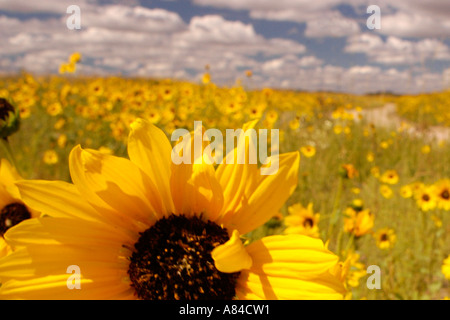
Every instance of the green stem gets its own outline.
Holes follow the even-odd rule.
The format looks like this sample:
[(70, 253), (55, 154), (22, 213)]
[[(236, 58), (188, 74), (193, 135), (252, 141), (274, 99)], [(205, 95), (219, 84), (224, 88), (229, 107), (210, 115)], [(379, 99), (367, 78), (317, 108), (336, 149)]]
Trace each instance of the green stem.
[(338, 188), (334, 201), (332, 212), (332, 214), (330, 218), (330, 221), (328, 231), (327, 239), (330, 239), (331, 236), (337, 221), (336, 215), (338, 210), (342, 194), (343, 184), (343, 179), (341, 176), (339, 180)]
[(353, 244), (355, 237), (354, 233), (352, 232), (346, 246), (345, 251), (347, 255), (348, 251)]
[(342, 240), (344, 232), (342, 229), (341, 229), (338, 235), (337, 243), (336, 254), (340, 257), (345, 260), (345, 257), (342, 257), (341, 254)]

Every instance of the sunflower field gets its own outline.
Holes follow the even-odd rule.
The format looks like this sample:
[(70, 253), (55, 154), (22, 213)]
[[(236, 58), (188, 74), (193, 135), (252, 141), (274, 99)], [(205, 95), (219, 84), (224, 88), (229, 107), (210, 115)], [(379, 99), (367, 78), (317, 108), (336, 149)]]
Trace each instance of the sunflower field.
[[(266, 299), (441, 300), (450, 297), (450, 137), (445, 135), (450, 125), (450, 92), (403, 96), (387, 95), (356, 95), (327, 92), (302, 92), (269, 88), (250, 90), (239, 81), (228, 87), (217, 86), (207, 70), (199, 83), (176, 80), (115, 77), (82, 77), (73, 73), (81, 56), (75, 53), (67, 64), (61, 66), (59, 76), (40, 77), (25, 73), (0, 79), (0, 123), (1, 129), (0, 206), (1, 212), (0, 299), (194, 299), (213, 298)], [(225, 134), (227, 129), (279, 129), (279, 171), (273, 176), (260, 176), (260, 166), (195, 164), (178, 167), (171, 164), (168, 151), (176, 144), (170, 136), (177, 129), (194, 130), (194, 121), (201, 121), (204, 129), (214, 128)], [(372, 116), (387, 104), (395, 105), (395, 122), (379, 121)], [(78, 266), (80, 291), (69, 286), (69, 266)], [(432, 135), (432, 129), (440, 130), (441, 136)], [(249, 70), (242, 76), (252, 78)]]

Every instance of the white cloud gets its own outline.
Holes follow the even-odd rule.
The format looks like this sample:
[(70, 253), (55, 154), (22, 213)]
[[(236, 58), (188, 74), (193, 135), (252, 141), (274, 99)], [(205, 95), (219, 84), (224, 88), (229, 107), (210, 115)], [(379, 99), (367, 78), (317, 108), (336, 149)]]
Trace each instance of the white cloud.
[(281, 0), (277, 1), (257, 0), (244, 0), (240, 1), (236, 0), (227, 1), (223, 0), (194, 0), (194, 3), (201, 5), (215, 6), (249, 11), (251, 17), (255, 19), (260, 19), (282, 21), (292, 21), (302, 23), (306, 23), (307, 27), (305, 33), (306, 37), (340, 37), (353, 34), (359, 32), (359, 26), (356, 21), (345, 17), (334, 7), (343, 2), (340, 0), (326, 0), (320, 1), (298, 0)]
[[(54, 0), (31, 2), (18, 0), (13, 7), (10, 1), (0, 1), (0, 11), (5, 3), (11, 4), (10, 10), (18, 12), (38, 12), (59, 13), (58, 17), (22, 20), (4, 15), (0, 17), (0, 36), (3, 40), (0, 56), (0, 67), (3, 72), (25, 69), (37, 73), (56, 72), (59, 66), (73, 51), (80, 51), (84, 57), (77, 72), (84, 73), (105, 74), (109, 72), (154, 77), (178, 77), (196, 79), (203, 73), (205, 64), (210, 64), (213, 80), (219, 84), (231, 84), (239, 77), (243, 77), (243, 70), (251, 69), (253, 73), (248, 85), (313, 90), (351, 90), (355, 92), (389, 90), (398, 91), (441, 87), (444, 79), (450, 78), (448, 70), (441, 74), (435, 73), (416, 74), (391, 68), (385, 71), (382, 65), (418, 64), (423, 60), (450, 60), (449, 48), (444, 42), (428, 37), (418, 41), (406, 40), (398, 36), (390, 36), (385, 40), (375, 32), (361, 33), (357, 22), (341, 15), (333, 6), (345, 2), (356, 6), (367, 0), (326, 1), (286, 0), (217, 0), (213, 2), (206, 0), (197, 0), (198, 3), (213, 3), (231, 8), (249, 10), (251, 18), (295, 21), (306, 24), (305, 37), (348, 37), (345, 49), (347, 53), (362, 53), (379, 66), (364, 64), (347, 68), (329, 64), (317, 57), (299, 42), (282, 38), (267, 38), (257, 32), (251, 23), (229, 20), (217, 15), (195, 16), (188, 22), (184, 22), (179, 15), (172, 11), (120, 4), (97, 6), (94, 1), (82, 1), (82, 30), (68, 30), (66, 26), (65, 1), (60, 1), (53, 8)], [(383, 9), (387, 16), (399, 13), (394, 10)]]
[[(450, 16), (450, 1), (442, 0), (431, 0), (427, 1), (417, 0), (404, 0), (390, 1), (384, 0), (380, 2), (381, 12), (381, 29), (378, 31), (382, 34), (400, 37), (416, 37), (420, 38), (433, 37), (450, 37), (450, 21), (448, 17)], [(388, 8), (394, 8), (393, 12)]]
[(99, 6), (92, 10), (82, 11), (82, 27), (99, 27), (111, 30), (150, 32), (173, 32), (182, 30), (186, 27), (185, 24), (178, 14), (162, 9), (151, 9), (139, 6), (132, 7), (121, 5), (111, 5), (107, 6)]
[(130, 74), (153, 76), (164, 76), (187, 75), (187, 70), (203, 73), (205, 64), (210, 64), (218, 78), (229, 83), (234, 81), (237, 74), (244, 68), (256, 68), (258, 64), (254, 57), (259, 54), (266, 57), (288, 54), (302, 54), (307, 48), (298, 42), (286, 39), (268, 39), (256, 33), (252, 25), (236, 21), (229, 21), (220, 16), (210, 15), (192, 18), (187, 25), (176, 13), (161, 9), (151, 9), (140, 7), (125, 7), (121, 5), (109, 5), (111, 6), (93, 7), (88, 11), (83, 12), (81, 30), (67, 30), (64, 15), (59, 18), (21, 20), (0, 15), (0, 31), (5, 43), (0, 54), (0, 61), (10, 63), (7, 70), (20, 69), (24, 68), (32, 72), (40, 73), (57, 71), (59, 66), (73, 51), (82, 52), (84, 64), (80, 65), (79, 72), (94, 72), (98, 74), (103, 69)]
[(367, 65), (363, 66), (354, 66), (348, 69), (348, 74), (353, 75), (370, 75), (379, 74), (381, 70), (380, 68)]
[(71, 5), (77, 5), (81, 8), (86, 9), (91, 8), (93, 4), (93, 1), (83, 0), (47, 0), (43, 1), (15, 0), (2, 0), (0, 3), (0, 10), (10, 12), (33, 13), (47, 13), (66, 14), (67, 8)]
[(415, 41), (405, 40), (397, 37), (391, 36), (384, 41), (378, 35), (363, 33), (348, 38), (344, 51), (350, 53), (363, 53), (367, 55), (371, 61), (383, 64), (396, 64), (400, 65), (405, 64), (411, 65), (423, 62), (427, 60), (450, 60), (450, 48), (444, 43), (435, 39), (423, 39), (419, 41)]
[[(239, 10), (248, 10), (251, 17), (257, 19), (292, 21), (309, 24), (308, 36), (315, 37), (336, 36), (345, 36), (351, 34), (356, 30), (354, 26), (358, 24), (356, 20), (342, 16), (336, 6), (341, 5), (350, 5), (361, 18), (368, 18), (366, 8), (370, 5), (378, 5), (381, 9), (381, 29), (376, 31), (382, 34), (400, 37), (450, 37), (450, 1), (442, 0), (431, 0), (427, 1), (419, 0), (380, 0), (376, 1), (366, 0), (328, 0), (320, 1), (298, 0), (280, 0), (276, 1), (268, 0), (193, 0), (198, 5), (218, 7)], [(326, 18), (331, 15), (336, 15), (345, 22), (335, 22), (336, 29), (346, 22), (348, 29), (343, 28), (338, 32), (333, 32), (329, 27), (320, 31), (315, 25), (324, 25)]]
[(192, 18), (189, 24), (189, 29), (184, 36), (185, 40), (199, 43), (204, 42), (228, 44), (232, 43), (235, 44), (258, 42), (262, 37), (256, 35), (252, 25), (243, 23), (239, 21), (226, 21), (223, 17), (216, 15), (209, 15), (205, 16)]
[(301, 57), (298, 62), (298, 65), (302, 67), (316, 67), (321, 65), (325, 62), (324, 61), (314, 56), (310, 56), (312, 55), (309, 56)]
[(307, 21), (306, 25), (305, 36), (313, 38), (334, 37), (343, 37), (358, 34), (360, 30), (358, 23), (354, 20), (343, 17), (342, 16), (333, 14), (332, 16), (313, 20)]
[[(260, 53), (267, 55), (272, 55), (292, 53), (297, 54), (305, 52), (305, 46), (294, 41), (280, 38), (267, 39), (255, 32), (252, 24), (245, 24), (239, 21), (229, 21), (218, 15), (206, 15), (208, 16), (195, 17), (191, 19), (187, 30), (174, 35), (174, 46), (181, 48), (188, 48), (194, 51), (203, 50), (202, 46), (207, 45), (208, 49), (219, 55), (228, 52), (234, 52), (246, 55), (253, 55)], [(207, 51), (202, 54), (209, 54)]]

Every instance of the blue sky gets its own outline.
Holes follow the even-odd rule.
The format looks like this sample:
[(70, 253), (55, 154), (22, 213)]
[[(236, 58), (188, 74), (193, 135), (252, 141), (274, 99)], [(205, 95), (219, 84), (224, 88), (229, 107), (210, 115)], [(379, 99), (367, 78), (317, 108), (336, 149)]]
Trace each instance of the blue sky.
[[(276, 0), (138, 0), (120, 1), (98, 0), (0, 0), (0, 38), (3, 46), (0, 55), (0, 73), (12, 73), (23, 70), (38, 74), (57, 73), (59, 65), (74, 51), (80, 51), (84, 57), (76, 73), (83, 74), (140, 76), (164, 78), (168, 77), (199, 81), (205, 66), (209, 64), (213, 81), (221, 85), (233, 85), (238, 77), (250, 88), (270, 87), (306, 90), (332, 90), (359, 93), (382, 91), (405, 93), (428, 92), (450, 88), (450, 1), (444, 0), (377, 0)], [(70, 30), (66, 28), (67, 8), (71, 5), (79, 5), (81, 13), (81, 30)], [(369, 30), (365, 21), (371, 15), (366, 12), (368, 5), (377, 5), (381, 11), (381, 30)], [(253, 70), (253, 77), (247, 80), (244, 70)]]

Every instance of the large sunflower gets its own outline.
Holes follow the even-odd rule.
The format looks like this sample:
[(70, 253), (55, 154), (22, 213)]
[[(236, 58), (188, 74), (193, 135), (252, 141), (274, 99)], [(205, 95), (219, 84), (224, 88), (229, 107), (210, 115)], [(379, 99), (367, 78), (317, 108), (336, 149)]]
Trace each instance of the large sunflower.
[[(337, 266), (338, 257), (327, 249), (321, 240), (299, 235), (283, 235), (269, 236), (245, 245), (240, 236), (262, 225), (278, 211), (296, 187), (299, 162), (298, 152), (279, 155), (277, 174), (262, 176), (257, 164), (221, 164), (215, 169), (213, 165), (197, 159), (191, 164), (174, 164), (171, 160), (172, 147), (164, 132), (141, 118), (132, 124), (128, 144), (129, 160), (75, 146), (69, 157), (69, 166), (73, 184), (57, 181), (22, 181), (17, 183), (24, 201), (49, 216), (25, 221), (9, 230), (5, 237), (15, 251), (0, 261), (1, 298), (48, 299), (329, 299), (342, 299), (344, 289)], [(234, 152), (250, 149), (242, 132)], [(73, 280), (79, 287), (68, 285), (69, 276)], [(254, 126), (256, 121), (243, 126), (245, 130)], [(80, 271), (79, 278), (73, 277), (72, 270)]]

